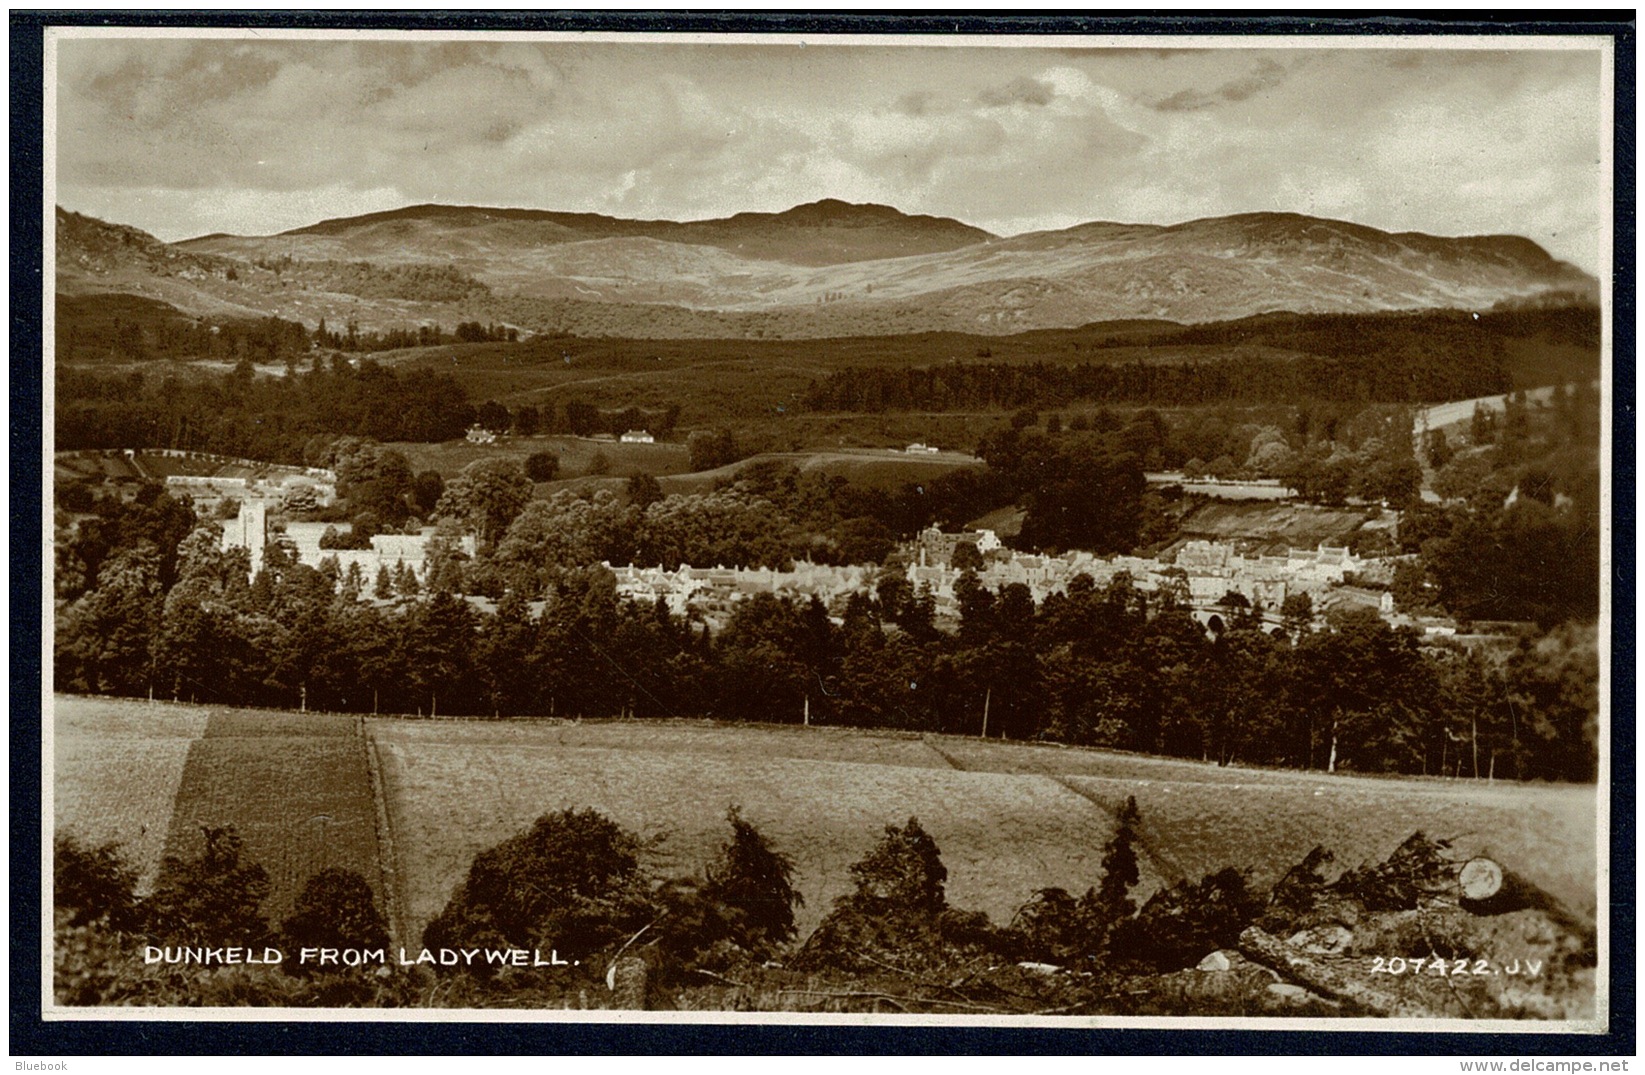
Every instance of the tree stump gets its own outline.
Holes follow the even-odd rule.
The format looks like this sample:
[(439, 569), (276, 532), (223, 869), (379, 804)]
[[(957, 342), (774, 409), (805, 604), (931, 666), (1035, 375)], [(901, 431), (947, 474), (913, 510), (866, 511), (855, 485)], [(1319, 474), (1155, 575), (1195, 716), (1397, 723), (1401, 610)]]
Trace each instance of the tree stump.
[(646, 1010), (649, 1006), (650, 967), (646, 959), (636, 956), (624, 956), (614, 962), (608, 984), (613, 994), (613, 1007), (626, 1010)]

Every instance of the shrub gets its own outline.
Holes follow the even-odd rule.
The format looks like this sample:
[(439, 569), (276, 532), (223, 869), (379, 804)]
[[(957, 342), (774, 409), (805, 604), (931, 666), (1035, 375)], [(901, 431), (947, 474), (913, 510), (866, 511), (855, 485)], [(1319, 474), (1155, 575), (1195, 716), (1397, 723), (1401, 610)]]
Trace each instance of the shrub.
[(1023, 957), (1032, 960), (1065, 964), (1087, 957), (1094, 951), (1097, 926), (1090, 918), (1088, 901), (1073, 896), (1062, 888), (1055, 887), (1038, 890), (1026, 905), (1019, 909), (1011, 924)]
[[(387, 948), (389, 941), (387, 927), (368, 882), (356, 872), (338, 867), (326, 867), (311, 877), (296, 900), (292, 914), (283, 920), (280, 931), (287, 953), (306, 948)], [(316, 968), (317, 964), (302, 964), (291, 958), (283, 966), (297, 973)]]
[(1133, 847), (1140, 822), (1140, 813), (1134, 796), (1128, 796), (1117, 815), (1117, 829), (1106, 846), (1101, 864), (1103, 875), (1095, 894), (1095, 910), (1110, 927), (1133, 912), (1134, 904), (1129, 897), (1129, 892), (1140, 880), (1136, 854)]
[(642, 847), (637, 837), (598, 812), (567, 810), (542, 816), (529, 829), (477, 855), (467, 875), (441, 913), (424, 931), (425, 947), (554, 947), (563, 958), (579, 959), (626, 939), (655, 918), (639, 856)]
[(1322, 845), (1316, 845), (1303, 859), (1289, 870), (1274, 886), (1270, 893), (1268, 910), (1265, 916), (1265, 928), (1283, 928), (1293, 917), (1308, 912), (1316, 905), (1326, 886), (1324, 871), (1334, 859), (1334, 854)]
[(525, 461), (525, 474), (534, 482), (546, 482), (554, 480), (559, 471), (560, 461), (556, 453), (549, 451), (537, 451), (528, 456)]
[(1361, 902), (1368, 909), (1376, 911), (1410, 910), (1419, 907), (1426, 898), (1449, 893), (1455, 885), (1455, 864), (1451, 858), (1449, 841), (1429, 838), (1417, 830), (1396, 848), (1383, 863), (1365, 865), (1342, 874), (1333, 888)]
[(269, 877), (260, 865), (241, 863), (242, 841), (233, 827), (203, 827), (206, 847), (200, 858), (186, 861), (170, 854), (163, 859), (155, 891), (145, 905), (147, 928), (168, 943), (241, 946), (260, 943), (267, 938), (268, 926), (260, 908), (270, 889)]
[(852, 971), (934, 969), (1005, 949), (1005, 941), (982, 915), (949, 908), (945, 893), (946, 870), (935, 842), (913, 817), (904, 827), (888, 826), (879, 844), (850, 869), (857, 889), (841, 898), (805, 944), (795, 962), (802, 968), (835, 967)]
[(135, 873), (125, 862), (116, 845), (109, 843), (94, 847), (86, 845), (72, 834), (57, 835), (54, 844), (53, 900), (56, 911), (68, 913), (68, 925), (80, 926), (106, 918), (109, 928), (126, 931), (136, 925)]
[(437, 471), (425, 470), (417, 474), (413, 482), (412, 503), (416, 511), (425, 516), (432, 515), (444, 491), (444, 479)]
[(347, 533), (341, 531), (334, 525), (328, 525), (323, 532), (319, 541), (319, 548), (326, 550), (342, 550), (369, 549), (373, 547), (371, 540), (374, 529), (369, 523), (356, 522)]
[(730, 430), (711, 431), (701, 430), (691, 434), (687, 441), (690, 468), (694, 471), (710, 470), (735, 462), (743, 457), (743, 453), (737, 443), (734, 435)]
[(628, 478), (625, 489), (630, 506), (643, 511), (647, 507), (663, 499), (664, 495), (659, 482), (654, 476), (643, 472), (635, 474)]
[(1190, 967), (1214, 950), (1236, 944), (1241, 931), (1254, 920), (1260, 909), (1260, 901), (1249, 889), (1245, 875), (1230, 866), (1195, 883), (1184, 881), (1156, 893), (1135, 916), (1116, 927), (1109, 949), (1116, 958), (1168, 970)]
[(789, 942), (795, 935), (794, 910), (803, 904), (803, 898), (793, 885), (793, 866), (791, 858), (772, 848), (766, 838), (732, 806), (726, 815), (733, 834), (708, 869), (703, 895), (729, 909), (733, 941), (754, 952)]
[(1012, 925), (1023, 955), (1033, 959), (1064, 963), (1097, 958), (1105, 952), (1116, 927), (1136, 909), (1129, 894), (1140, 878), (1134, 844), (1140, 816), (1134, 797), (1129, 796), (1117, 815), (1118, 827), (1106, 846), (1102, 860), (1102, 877), (1098, 885), (1077, 899), (1061, 888), (1042, 889), (1017, 913)]
[(939, 913), (946, 905), (945, 886), (947, 872), (935, 842), (912, 816), (905, 827), (887, 826), (881, 842), (864, 858), (849, 868), (857, 890), (845, 898), (856, 908), (879, 915), (922, 915)]

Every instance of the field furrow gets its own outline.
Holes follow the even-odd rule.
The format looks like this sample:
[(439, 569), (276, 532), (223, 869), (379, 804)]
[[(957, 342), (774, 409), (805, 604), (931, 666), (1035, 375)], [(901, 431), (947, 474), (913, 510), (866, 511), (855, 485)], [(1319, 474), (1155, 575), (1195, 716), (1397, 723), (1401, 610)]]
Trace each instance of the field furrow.
[(262, 910), (273, 924), (289, 912), (297, 894), (313, 874), (330, 865), (355, 870), (376, 888), (381, 878), (371, 781), (353, 718), (233, 711), (213, 713), (202, 737), (189, 747), (164, 853), (193, 859), (204, 850), (204, 826), (234, 825), (244, 842), (245, 857), (268, 871), (272, 891)]

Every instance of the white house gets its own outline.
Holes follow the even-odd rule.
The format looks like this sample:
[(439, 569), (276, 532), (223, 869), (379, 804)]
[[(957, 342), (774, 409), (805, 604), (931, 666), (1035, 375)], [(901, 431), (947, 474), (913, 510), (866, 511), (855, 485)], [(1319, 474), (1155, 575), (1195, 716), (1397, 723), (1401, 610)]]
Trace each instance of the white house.
[(654, 438), (647, 430), (630, 430), (621, 434), (620, 441), (623, 443), (654, 443)]

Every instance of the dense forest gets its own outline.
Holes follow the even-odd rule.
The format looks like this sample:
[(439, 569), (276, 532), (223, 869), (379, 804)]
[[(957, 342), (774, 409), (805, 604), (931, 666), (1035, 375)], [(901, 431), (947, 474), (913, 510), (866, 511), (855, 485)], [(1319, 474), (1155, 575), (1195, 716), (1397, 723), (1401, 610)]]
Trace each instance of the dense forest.
[(284, 284), (306, 289), (355, 295), (363, 298), (456, 303), (488, 295), (491, 290), (484, 284), (450, 264), (418, 263), (381, 265), (366, 261), (310, 260), (281, 255), (254, 259), (252, 265), (276, 274)]
[[(1479, 397), (1511, 391), (1518, 373), (1531, 375), (1533, 383), (1590, 379), (1598, 374), (1599, 315), (1596, 307), (1580, 305), (1549, 309), (1382, 314), (1269, 315), (1198, 326), (1147, 326), (1104, 334), (1101, 324), (1077, 333), (1027, 333), (1024, 341), (1066, 338), (1076, 361), (1039, 354), (1034, 361), (959, 361), (916, 367), (862, 364), (839, 370), (814, 382), (805, 400), (811, 410), (884, 412), (979, 408), (1065, 407), (1078, 402), (1170, 407), (1242, 402), (1418, 403)], [(977, 358), (990, 359), (1003, 342), (978, 348)]]
[(811, 410), (879, 413), (884, 411), (1067, 406), (1072, 403), (1192, 406), (1234, 401), (1256, 403), (1324, 399), (1366, 402), (1422, 402), (1475, 397), (1506, 392), (1512, 382), (1501, 355), (1486, 347), (1456, 351), (1434, 352), (1394, 353), (1386, 350), (1336, 357), (1249, 354), (1194, 362), (1151, 362), (1055, 364), (1001, 364), (970, 362), (923, 368), (855, 367), (836, 371), (812, 386), (804, 401)]
[[(927, 369), (847, 368), (818, 389), (850, 395), (850, 407), (1015, 406), (976, 447), (984, 466), (883, 490), (766, 461), (744, 466), (709, 491), (665, 497), (655, 478), (632, 474), (624, 491), (533, 493), (553, 462), (486, 458), (446, 481), (374, 442), (452, 440), (475, 421), (524, 433), (671, 424), (678, 412), (471, 404), (451, 375), (314, 352), (303, 326), (271, 320), (218, 330), (172, 321), (164, 347), (227, 348), (234, 370), (195, 378), (58, 367), (58, 448), (173, 447), (336, 468), (354, 543), (379, 530), (440, 520), (427, 574), (366, 577), (292, 563), (276, 545), (256, 580), (189, 507), (150, 487), (128, 501), (78, 488), (59, 491), (57, 686), (62, 689), (361, 711), (790, 719), (976, 733), (987, 710), (991, 734), (1239, 761), (1315, 767), (1590, 779), (1594, 769), (1600, 560), (1599, 397), (1581, 380), (1535, 405), (1516, 393), (1502, 410), (1479, 410), (1466, 430), (1412, 444), (1409, 409), (1391, 402), (1503, 388), (1503, 340), (1558, 324), (1574, 340), (1586, 330), (1581, 311), (1494, 313), (1489, 334), (1452, 315), (1433, 315), (1432, 340), (1417, 346), (1406, 319), (1281, 318), (1168, 332), (1216, 343), (1310, 348), (1312, 358), (1237, 358), (1201, 365), (985, 363)], [(1169, 595), (1080, 583), (1037, 604), (1021, 586), (992, 593), (966, 580), (957, 634), (935, 627), (931, 595), (908, 590), (894, 545), (932, 522), (952, 530), (1002, 505), (1023, 509), (1019, 549), (1118, 552), (1167, 545), (1173, 534), (1168, 490), (1148, 489), (1143, 472), (1162, 467), (1226, 477), (1278, 477), (1311, 500), (1380, 502), (1402, 511), (1390, 587), (1401, 611), (1534, 623), (1543, 633), (1500, 661), (1425, 643), (1376, 619), (1295, 617), (1279, 638), (1231, 597), (1221, 631), (1208, 636)], [(877, 585), (838, 610), (762, 597), (739, 604), (723, 632), (619, 600), (600, 563), (780, 566), (799, 561), (886, 565)], [(692, 465), (713, 468), (746, 456), (748, 441), (723, 428), (691, 435)], [(1109, 407), (1135, 391), (1221, 400), (1177, 411)], [(285, 362), (286, 377), (257, 377), (252, 362)], [(473, 560), (456, 553), (464, 530), (480, 538)], [(1416, 494), (1426, 481), (1443, 500), (1425, 505)], [(483, 339), (498, 329), (472, 322), (462, 330)]]
[(335, 356), (328, 362), (316, 356), (301, 370), (293, 363), (288, 377), (257, 377), (248, 360), (222, 376), (193, 377), (157, 376), (138, 370), (113, 375), (59, 366), (56, 375), (55, 446), (58, 450), (159, 447), (204, 451), (282, 463), (301, 464), (305, 444), (316, 436), (356, 435), (391, 441), (439, 441), (461, 437), (476, 416), (463, 391), (450, 376), (420, 369), (402, 373), (367, 360), (351, 361)]

